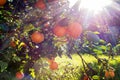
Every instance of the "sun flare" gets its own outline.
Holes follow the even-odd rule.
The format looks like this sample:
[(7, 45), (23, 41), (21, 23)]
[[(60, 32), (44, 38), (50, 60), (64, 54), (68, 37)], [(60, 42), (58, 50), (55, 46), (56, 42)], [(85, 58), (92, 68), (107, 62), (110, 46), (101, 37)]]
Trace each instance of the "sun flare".
[[(90, 11), (95, 11), (96, 12), (100, 11), (105, 8), (105, 7), (110, 5), (111, 3), (112, 5), (112, 0), (81, 0), (80, 2), (79, 9), (86, 9)], [(76, 0), (69, 0), (70, 4), (69, 7), (71, 7), (78, 1)]]

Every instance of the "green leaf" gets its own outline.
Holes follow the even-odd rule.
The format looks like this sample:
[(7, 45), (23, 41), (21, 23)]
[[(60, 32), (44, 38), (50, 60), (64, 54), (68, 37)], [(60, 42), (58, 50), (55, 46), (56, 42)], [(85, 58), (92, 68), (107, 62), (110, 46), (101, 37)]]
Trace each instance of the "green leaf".
[(107, 48), (106, 46), (101, 46), (100, 48), (104, 50), (108, 49)]
[(0, 14), (2, 14), (2, 11), (0, 11)]
[(102, 51), (97, 49), (93, 49), (93, 50), (96, 54), (101, 55), (103, 52)]
[(103, 44), (107, 43), (104, 41), (106, 40), (101, 39), (100, 38), (100, 43)]
[(97, 75), (93, 75), (92, 78), (94, 80), (100, 80), (100, 77)]
[(34, 25), (30, 24), (25, 26), (24, 27), (24, 32), (28, 32), (34, 29)]
[(97, 49), (93, 49), (94, 52), (97, 52), (99, 50)]
[(26, 54), (25, 58), (26, 56), (26, 59), (29, 59), (30, 58), (28, 54)]
[(16, 56), (11, 59), (15, 62), (17, 61), (17, 62), (21, 61), (20, 57)]
[(118, 49), (120, 49), (120, 44), (117, 44), (115, 48)]
[(100, 55), (104, 52), (100, 51), (102, 50), (98, 50), (97, 54)]
[(11, 72), (9, 72), (5, 71), (1, 73), (0, 76), (0, 80), (17, 80)]
[(8, 63), (1, 61), (0, 62), (0, 72), (2, 72), (8, 67)]

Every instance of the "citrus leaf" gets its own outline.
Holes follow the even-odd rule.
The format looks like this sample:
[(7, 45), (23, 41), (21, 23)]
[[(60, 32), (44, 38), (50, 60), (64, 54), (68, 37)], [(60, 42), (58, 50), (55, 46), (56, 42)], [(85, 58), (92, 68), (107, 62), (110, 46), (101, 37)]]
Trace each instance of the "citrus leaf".
[(99, 76), (97, 75), (93, 75), (92, 78), (94, 80), (100, 80)]
[(17, 62), (21, 61), (20, 57), (16, 56), (12, 58), (12, 61), (16, 62), (17, 60)]
[(100, 48), (104, 50), (108, 49), (107, 48), (106, 46), (101, 46)]
[(1, 61), (0, 62), (0, 69), (1, 67), (0, 72), (2, 72), (8, 67), (8, 63)]
[(25, 26), (24, 27), (24, 32), (28, 32), (34, 29), (34, 25), (30, 24)]

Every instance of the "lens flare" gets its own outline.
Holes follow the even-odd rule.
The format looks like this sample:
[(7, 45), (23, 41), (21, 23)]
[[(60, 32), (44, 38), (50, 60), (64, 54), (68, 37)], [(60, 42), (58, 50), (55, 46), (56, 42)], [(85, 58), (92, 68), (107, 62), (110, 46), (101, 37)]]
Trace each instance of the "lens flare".
[[(80, 3), (79, 8), (81, 9), (85, 9), (91, 11), (97, 12), (102, 10), (103, 9), (107, 6), (112, 4), (112, 0), (81, 0)], [(70, 5), (68, 6), (71, 7), (79, 0), (69, 0)]]
[[(94, 24), (96, 26), (100, 28), (101, 27), (103, 27), (103, 25), (108, 25), (106, 26), (111, 25), (120, 25), (118, 21), (119, 19), (120, 21), (120, 13), (119, 15), (120, 11), (120, 0), (68, 0), (69, 2), (69, 7), (71, 10), (77, 8), (80, 10), (79, 12), (77, 11), (76, 12), (76, 13), (78, 13), (79, 15), (79, 13), (80, 11), (80, 15), (81, 18), (84, 26), (85, 26), (86, 29), (90, 24)], [(80, 4), (78, 6), (74, 6), (79, 2)], [(74, 12), (75, 14), (75, 12), (75, 11)]]
[(105, 7), (111, 4), (113, 2), (110, 0), (81, 0), (81, 3), (80, 8), (83, 8), (94, 11), (100, 11)]

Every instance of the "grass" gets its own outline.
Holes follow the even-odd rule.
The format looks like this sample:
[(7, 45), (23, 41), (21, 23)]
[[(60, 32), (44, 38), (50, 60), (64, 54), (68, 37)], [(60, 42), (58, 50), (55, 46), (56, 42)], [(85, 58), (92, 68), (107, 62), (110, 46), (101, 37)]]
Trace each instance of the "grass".
[[(80, 80), (80, 78), (82, 74), (80, 71), (83, 66), (82, 63), (80, 56), (76, 55), (78, 54), (73, 54), (72, 57), (72, 59), (71, 59), (64, 55), (62, 55), (62, 58), (58, 57), (55, 58), (55, 60), (58, 64), (59, 65), (58, 70), (51, 70), (49, 69), (49, 64), (46, 59), (47, 58), (43, 58), (37, 61), (36, 63), (41, 65), (43, 66), (38, 66), (40, 67), (36, 69), (39, 69), (36, 71), (40, 71), (36, 74), (37, 76), (37, 80), (49, 80), (47, 79), (52, 80)], [(83, 54), (82, 56), (84, 60), (88, 63), (93, 63), (93, 64), (97, 62), (97, 60), (94, 56), (87, 54)], [(120, 56), (115, 56), (114, 59), (110, 59), (109, 62), (109, 64), (114, 66), (117, 64), (115, 63), (120, 63)], [(100, 55), (97, 57), (102, 58), (108, 59), (108, 56), (106, 55)], [(41, 63), (42, 60), (42, 65)], [(46, 65), (47, 63), (48, 65)]]
[[(82, 64), (81, 58), (76, 54), (74, 54), (73, 56), (72, 54), (72, 59), (69, 58), (64, 55), (63, 54), (62, 58), (58, 57), (56, 57), (55, 61), (56, 59), (56, 62), (60, 63), (60, 67), (62, 65), (66, 65), (66, 63), (70, 63), (75, 66), (81, 66)], [(84, 55), (82, 55), (82, 56), (85, 61), (89, 63), (90, 62), (96, 62), (97, 61), (93, 56), (86, 54)]]

